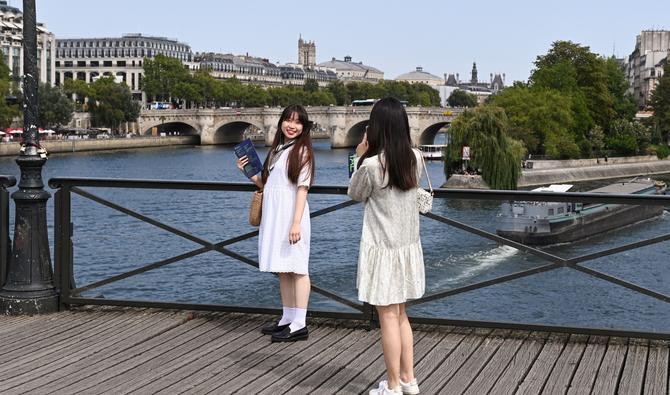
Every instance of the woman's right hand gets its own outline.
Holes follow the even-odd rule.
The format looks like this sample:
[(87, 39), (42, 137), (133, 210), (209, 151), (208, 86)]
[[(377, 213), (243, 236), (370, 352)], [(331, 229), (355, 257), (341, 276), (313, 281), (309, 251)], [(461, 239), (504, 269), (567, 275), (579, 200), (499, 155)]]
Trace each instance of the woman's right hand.
[(362, 139), (361, 143), (359, 143), (356, 149), (356, 156), (361, 157), (367, 152), (368, 148), (367, 133), (364, 133), (363, 139)]
[(243, 174), (244, 172), (244, 167), (248, 164), (249, 160), (247, 156), (245, 155), (237, 160), (237, 167)]

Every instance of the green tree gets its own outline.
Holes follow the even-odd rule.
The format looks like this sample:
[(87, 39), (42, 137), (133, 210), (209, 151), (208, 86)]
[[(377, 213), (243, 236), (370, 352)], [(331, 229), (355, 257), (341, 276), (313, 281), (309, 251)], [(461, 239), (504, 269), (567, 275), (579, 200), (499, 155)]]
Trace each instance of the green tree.
[(508, 135), (508, 121), (503, 108), (492, 106), (483, 106), (465, 112), (454, 121), (450, 129), (450, 143), (445, 150), (445, 173), (448, 178), (453, 172), (455, 164), (460, 165), (462, 146), (470, 146), (470, 166), (481, 170), (483, 178), (492, 189), (516, 189), (518, 179), (521, 173), (521, 163), (524, 151), (517, 142)]
[(73, 103), (63, 92), (59, 87), (53, 87), (49, 84), (40, 83), (38, 91), (39, 119), (39, 126), (47, 128), (51, 128), (56, 125), (65, 125), (69, 123), (72, 117), (73, 107)]
[(331, 93), (331, 94), (335, 100), (335, 104), (339, 106), (349, 105), (351, 103), (351, 99), (348, 91), (343, 82), (339, 81), (333, 81), (327, 86), (326, 90)]
[(158, 100), (170, 100), (173, 96), (175, 87), (180, 83), (189, 83), (190, 75), (188, 71), (179, 59), (169, 57), (159, 54), (154, 59), (144, 58), (143, 63), (144, 74), (141, 85), (142, 90), (151, 98)]
[(320, 89), (318, 83), (315, 79), (306, 79), (303, 88), (306, 92), (311, 93), (317, 92)]
[(623, 119), (619, 119), (612, 122), (611, 129), (611, 135), (607, 140), (607, 144), (610, 149), (615, 150), (618, 154), (625, 155), (637, 154), (645, 151), (650, 146), (651, 140), (651, 130), (644, 125), (638, 122), (630, 121)]
[[(608, 132), (609, 124), (616, 114), (614, 98), (608, 87), (608, 77), (606, 63), (603, 58), (590, 51), (589, 47), (580, 45), (569, 41), (556, 41), (546, 55), (538, 56), (535, 64), (536, 68), (532, 73), (529, 79), (531, 86), (554, 89), (576, 96), (582, 96), (591, 120)], [(577, 124), (582, 127), (580, 133), (585, 134), (593, 126), (588, 119), (583, 120), (577, 119)], [(579, 103), (579, 97), (574, 103)]]
[(4, 58), (0, 55), (0, 127), (4, 128), (11, 127), (12, 119), (20, 114), (20, 112), (18, 104), (8, 104), (6, 100), (12, 87), (12, 79), (9, 68), (4, 62)]
[(477, 102), (477, 97), (464, 91), (465, 90), (457, 89), (451, 93), (447, 99), (447, 103), (448, 103), (450, 107), (476, 107), (478, 103)]
[(109, 127), (113, 130), (118, 130), (119, 125), (123, 122), (133, 122), (137, 120), (140, 111), (140, 107), (138, 103), (132, 99), (132, 94), (126, 84), (117, 84), (111, 76), (99, 79), (90, 85), (92, 94), (89, 98), (89, 110), (92, 115), (92, 122), (94, 126), (100, 126)]
[(607, 83), (608, 89), (614, 101), (614, 109), (617, 118), (629, 120), (633, 120), (637, 110), (637, 106), (632, 96), (627, 93), (629, 85), (624, 73), (618, 62), (613, 56), (605, 60), (605, 67), (607, 78)]
[[(506, 89), (491, 98), (491, 104), (503, 108), (509, 120), (509, 133), (512, 138), (522, 141), (528, 151), (533, 154), (546, 154), (556, 158), (563, 158), (578, 157), (580, 152), (577, 142), (582, 140), (580, 135), (575, 133), (572, 97), (552, 89), (531, 88), (521, 85), (517, 85)], [(589, 145), (586, 155), (590, 153)]]
[(85, 98), (91, 96), (91, 89), (88, 83), (82, 80), (66, 79), (63, 84), (63, 91), (66, 95), (71, 96), (75, 95), (75, 102), (78, 104), (82, 104), (85, 102)]
[(653, 117), (654, 119), (655, 128), (662, 137), (663, 142), (667, 144), (670, 139), (670, 62), (665, 62), (663, 75), (659, 78), (658, 83), (651, 95), (651, 107), (654, 113)]

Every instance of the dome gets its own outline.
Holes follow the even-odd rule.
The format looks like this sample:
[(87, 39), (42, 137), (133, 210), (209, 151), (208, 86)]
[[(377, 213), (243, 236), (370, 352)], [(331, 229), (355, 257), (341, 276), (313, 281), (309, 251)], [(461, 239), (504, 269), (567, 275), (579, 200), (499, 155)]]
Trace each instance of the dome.
[(433, 83), (443, 83), (443, 79), (430, 73), (423, 71), (423, 67), (417, 67), (415, 71), (408, 72), (401, 75), (395, 78), (395, 80), (402, 81), (429, 81)]

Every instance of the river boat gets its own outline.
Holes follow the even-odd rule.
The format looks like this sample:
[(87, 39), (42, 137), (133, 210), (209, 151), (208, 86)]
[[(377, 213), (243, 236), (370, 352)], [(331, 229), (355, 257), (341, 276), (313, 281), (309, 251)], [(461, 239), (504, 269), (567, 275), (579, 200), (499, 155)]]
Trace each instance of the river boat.
[[(529, 245), (547, 245), (577, 241), (594, 235), (661, 215), (664, 210), (663, 206), (586, 203), (513, 201), (502, 205), (496, 232), (500, 236)], [(648, 179), (635, 179), (631, 181), (615, 183), (585, 192), (608, 194), (639, 194), (643, 195), (664, 194), (666, 189), (665, 183)], [(567, 192), (573, 185), (561, 184), (534, 189), (535, 191)]]
[(446, 145), (421, 145), (417, 147), (422, 153), (423, 158), (427, 160), (438, 160), (442, 159), (443, 155), (443, 151)]

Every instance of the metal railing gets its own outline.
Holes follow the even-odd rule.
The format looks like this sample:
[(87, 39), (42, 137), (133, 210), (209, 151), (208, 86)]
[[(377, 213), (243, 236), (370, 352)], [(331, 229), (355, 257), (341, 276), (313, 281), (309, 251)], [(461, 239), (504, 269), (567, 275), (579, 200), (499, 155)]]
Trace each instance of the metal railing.
[(5, 283), (7, 275), (7, 270), (11, 253), (11, 242), (9, 226), (9, 209), (10, 195), (7, 189), (14, 186), (17, 182), (15, 176), (0, 175), (0, 287)]
[[(59, 190), (55, 193), (55, 280), (60, 291), (61, 305), (103, 305), (259, 313), (280, 313), (279, 309), (223, 305), (83, 297), (81, 293), (121, 280), (212, 251), (217, 252), (257, 268), (257, 262), (228, 248), (234, 244), (259, 235), (257, 230), (216, 242), (209, 241), (100, 197), (83, 188), (112, 188), (170, 190), (251, 192), (256, 188), (250, 184), (210, 182), (71, 178), (52, 178), (48, 185)], [(73, 264), (71, 203), (73, 193), (200, 245), (200, 247), (84, 286), (76, 287), (73, 280)], [(572, 258), (564, 258), (437, 214), (427, 213), (426, 217), (492, 241), (515, 248), (545, 260), (547, 264), (456, 288), (438, 292), (408, 302), (408, 306), (414, 306), (454, 296), (560, 268), (568, 268), (669, 304), (670, 296), (583, 265), (587, 261), (670, 240), (670, 233)], [(608, 195), (593, 193), (564, 193), (519, 191), (435, 189), (435, 198), (508, 201), (535, 201), (670, 206), (670, 196), (628, 195)], [(461, 320), (442, 318), (412, 317), (413, 321), (418, 323), (456, 325), (578, 333), (586, 334), (652, 338), (670, 340), (670, 332), (635, 331), (618, 329), (562, 326), (512, 322)], [(353, 309), (355, 313), (310, 310), (310, 315), (316, 316), (374, 321), (374, 307), (341, 296), (332, 291), (313, 283), (311, 290), (329, 299)], [(313, 186), (309, 194), (346, 195), (347, 186)], [(312, 219), (358, 203), (348, 200), (310, 213)]]

